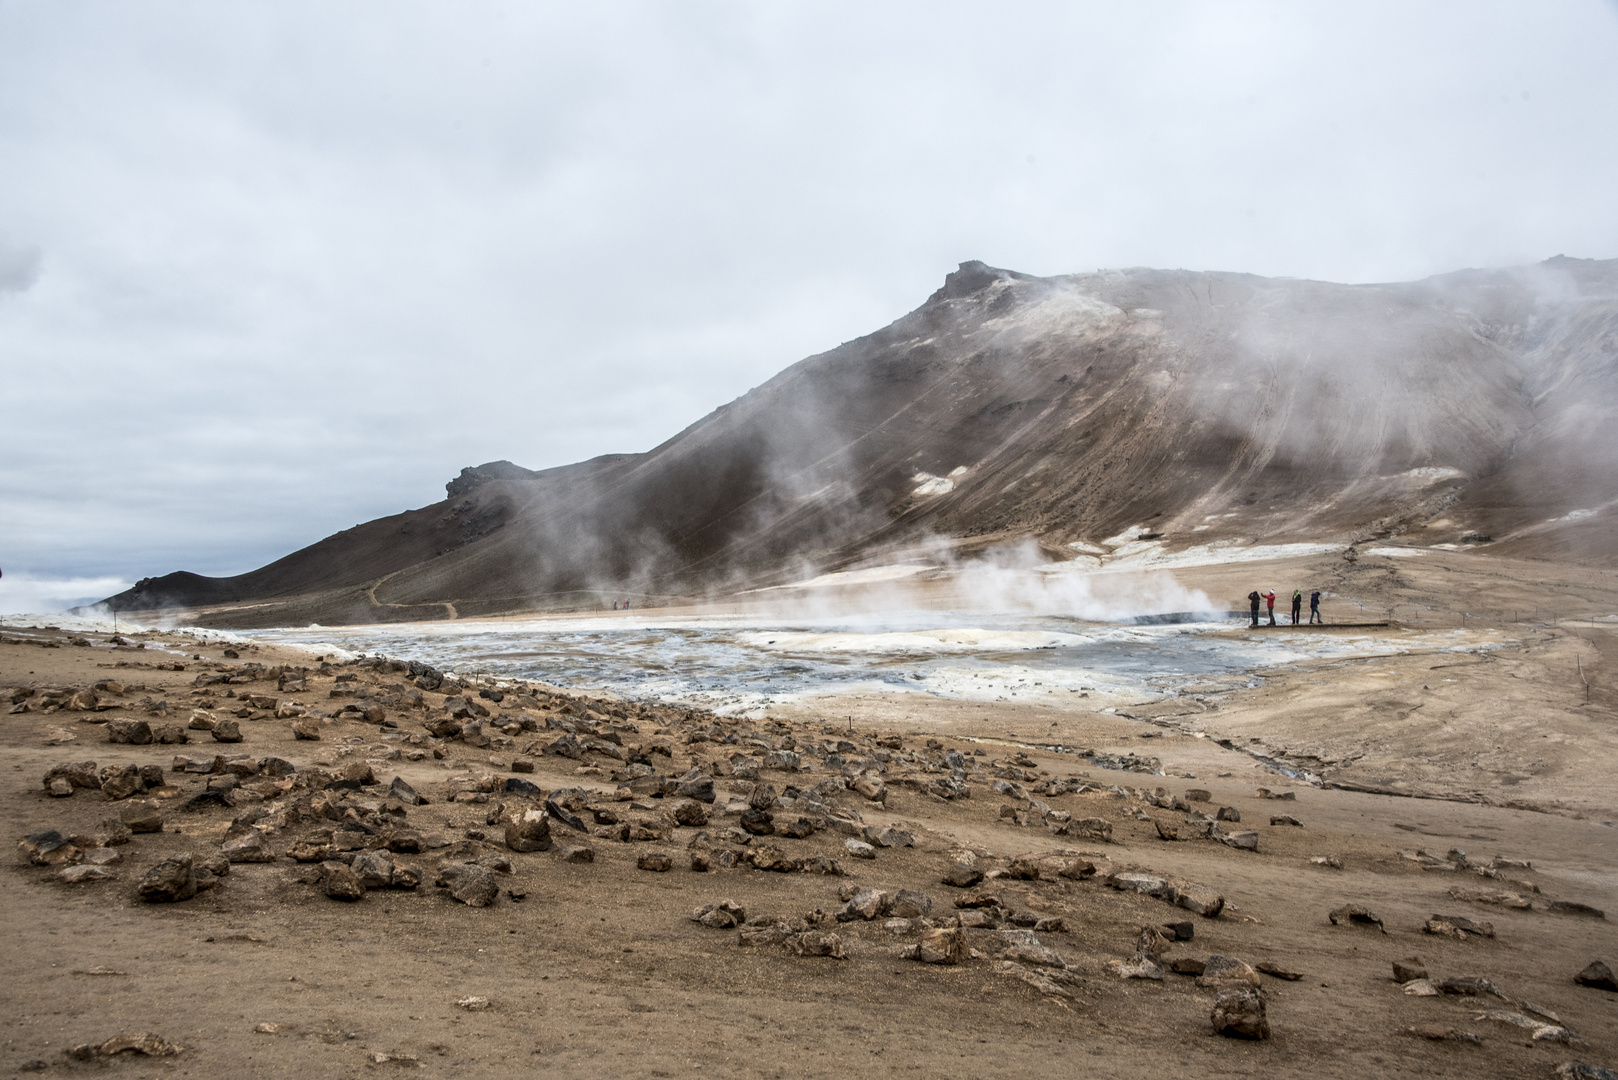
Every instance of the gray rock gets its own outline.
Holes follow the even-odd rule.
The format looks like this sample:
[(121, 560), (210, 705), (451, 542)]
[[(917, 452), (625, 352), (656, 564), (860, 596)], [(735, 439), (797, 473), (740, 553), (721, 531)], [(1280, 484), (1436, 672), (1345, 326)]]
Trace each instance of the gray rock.
[(910, 831), (893, 827), (887, 827), (880, 832), (879, 837), (882, 847), (915, 847), (915, 835)]
[(711, 805), (716, 799), (716, 795), (713, 778), (707, 774), (695, 773), (682, 778), (677, 785), (675, 793), (678, 797), (693, 799)]
[(1224, 897), (1211, 888), (1199, 884), (1183, 883), (1176, 886), (1174, 901), (1176, 905), (1203, 917), (1214, 918), (1220, 914), (1225, 904)]
[(889, 914), (896, 918), (909, 919), (921, 918), (931, 913), (933, 906), (933, 900), (924, 893), (908, 890), (901, 890), (894, 896), (889, 908)]
[(579, 864), (586, 864), (593, 863), (595, 859), (595, 850), (587, 845), (571, 845), (560, 849), (558, 856), (559, 860), (566, 863)]
[(393, 860), (379, 851), (362, 851), (355, 854), (353, 861), (350, 865), (354, 874), (365, 889), (389, 888), (393, 883)]
[(58, 876), (61, 881), (71, 884), (78, 884), (88, 882), (109, 880), (115, 877), (114, 873), (100, 866), (83, 864), (66, 867), (59, 872)]
[(485, 868), (474, 864), (458, 864), (442, 868), (440, 872), (442, 877), (447, 880), (451, 896), (462, 903), (475, 907), (487, 907), (498, 897), (499, 887), (495, 875)]
[(1239, 850), (1256, 851), (1258, 844), (1258, 835), (1255, 831), (1249, 830), (1234, 831), (1228, 832), (1216, 829), (1210, 833), (1212, 837), (1225, 845)]
[(654, 872), (667, 872), (671, 870), (673, 865), (673, 860), (668, 854), (660, 852), (647, 852), (640, 855), (637, 860), (637, 869)]
[(850, 838), (844, 841), (844, 846), (848, 853), (855, 858), (862, 859), (876, 859), (876, 850), (872, 845), (860, 840)]
[(243, 738), (236, 720), (231, 718), (220, 718), (215, 721), (210, 733), (213, 739), (220, 742), (229, 743), (241, 742)]

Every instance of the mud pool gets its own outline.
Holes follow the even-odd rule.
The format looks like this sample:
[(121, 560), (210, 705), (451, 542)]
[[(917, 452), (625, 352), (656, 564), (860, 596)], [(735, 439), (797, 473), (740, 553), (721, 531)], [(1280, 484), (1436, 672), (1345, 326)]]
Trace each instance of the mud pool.
[(608, 691), (636, 698), (686, 702), (726, 713), (755, 713), (772, 703), (824, 694), (903, 692), (958, 699), (1075, 705), (1079, 698), (1095, 709), (1183, 694), (1218, 693), (1256, 684), (1265, 670), (1308, 661), (1423, 651), (1471, 652), (1493, 647), (1486, 635), (1463, 631), (1243, 632), (1245, 621), (1220, 618), (1147, 625), (1091, 622), (1061, 617), (1004, 616), (928, 610), (871, 618), (778, 622), (747, 616), (673, 616), (650, 612), (625, 615), (256, 631), (253, 638), (315, 649), (421, 660), (458, 674), (537, 679), (566, 688)]

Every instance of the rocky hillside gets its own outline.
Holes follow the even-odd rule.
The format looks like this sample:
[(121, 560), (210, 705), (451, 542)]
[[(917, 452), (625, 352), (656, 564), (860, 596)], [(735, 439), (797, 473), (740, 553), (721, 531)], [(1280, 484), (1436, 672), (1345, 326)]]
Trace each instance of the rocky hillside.
[(605, 605), (604, 596), (685, 597), (773, 583), (868, 562), (926, 538), (947, 537), (965, 550), (1029, 536), (1057, 558), (1134, 528), (1176, 546), (1226, 542), (1398, 540), (1475, 545), (1516, 555), (1617, 562), (1618, 263), (1557, 258), (1530, 268), (1455, 273), (1416, 283), (1354, 286), (1233, 274), (1137, 269), (1041, 279), (967, 262), (916, 310), (877, 332), (801, 362), (654, 449), (536, 473), (502, 461), (462, 471), (442, 503), (360, 525), (238, 578), (213, 579), (182, 573), (147, 579), (111, 600), (121, 610), (206, 607), (204, 622), (246, 626), (426, 618)]

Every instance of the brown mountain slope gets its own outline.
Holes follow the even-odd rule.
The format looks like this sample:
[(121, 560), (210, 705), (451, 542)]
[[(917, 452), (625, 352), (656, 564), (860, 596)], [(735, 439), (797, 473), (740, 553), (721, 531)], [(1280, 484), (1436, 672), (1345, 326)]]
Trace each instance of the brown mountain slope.
[(462, 472), (446, 502), (354, 528), (237, 579), (168, 575), (113, 598), (120, 610), (222, 604), (209, 621), (240, 626), (430, 617), (599, 603), (594, 594), (692, 595), (769, 583), (851, 564), (933, 535), (974, 543), (1031, 535), (1052, 552), (1141, 525), (1179, 545), (1216, 541), (1336, 540), (1397, 536), (1434, 544), (1481, 532), (1514, 554), (1618, 560), (1612, 507), (1618, 497), (1618, 263), (1557, 259), (1532, 268), (1458, 273), (1411, 284), (1350, 286), (1222, 273), (1134, 270), (1038, 279), (967, 262), (921, 307), (880, 331), (801, 362), (646, 454), (616, 456), (536, 474), (501, 462)]

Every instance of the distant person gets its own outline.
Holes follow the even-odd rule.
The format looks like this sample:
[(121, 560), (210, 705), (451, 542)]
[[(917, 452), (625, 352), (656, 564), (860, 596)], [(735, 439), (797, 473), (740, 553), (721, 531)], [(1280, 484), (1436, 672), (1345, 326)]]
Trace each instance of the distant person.
[(1291, 602), (1291, 622), (1293, 626), (1299, 623), (1301, 615), (1302, 595), (1301, 590), (1295, 589)]
[(623, 601), (623, 610), (629, 610), (630, 606), (630, 603), (627, 599)]
[(1263, 595), (1266, 602), (1268, 617), (1268, 625), (1273, 626), (1277, 625), (1274, 614), (1276, 595), (1275, 591), (1272, 589)]
[(618, 609), (618, 603), (615, 599), (612, 604), (612, 610), (617, 611)]
[(1310, 596), (1310, 616), (1309, 621), (1312, 626), (1317, 620), (1324, 626), (1324, 621), (1319, 609), (1320, 598), (1320, 594), (1319, 590), (1313, 590)]
[(1256, 628), (1259, 624), (1259, 615), (1261, 596), (1257, 590), (1251, 591), (1248, 598), (1250, 602), (1251, 614), (1251, 626)]

